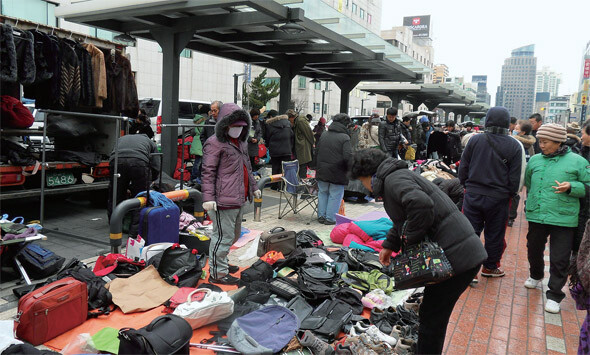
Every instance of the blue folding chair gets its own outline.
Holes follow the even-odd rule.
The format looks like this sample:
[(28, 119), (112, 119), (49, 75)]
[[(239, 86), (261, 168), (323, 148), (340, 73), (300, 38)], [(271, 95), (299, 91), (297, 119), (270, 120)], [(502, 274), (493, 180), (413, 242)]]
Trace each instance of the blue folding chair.
[[(291, 212), (297, 214), (309, 205), (312, 209), (311, 218), (307, 224), (309, 225), (313, 219), (314, 213), (317, 215), (318, 190), (316, 179), (299, 179), (299, 164), (297, 159), (293, 161), (282, 161), (282, 185), (280, 189), (279, 214), (278, 218), (281, 219)], [(284, 197), (285, 203), (282, 202)]]

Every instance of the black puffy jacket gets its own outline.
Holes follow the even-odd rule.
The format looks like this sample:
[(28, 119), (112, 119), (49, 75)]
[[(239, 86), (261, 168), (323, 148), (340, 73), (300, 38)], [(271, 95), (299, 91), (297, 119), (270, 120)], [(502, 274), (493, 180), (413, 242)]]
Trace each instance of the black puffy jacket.
[(291, 156), (292, 152), (294, 134), (289, 121), (287, 115), (281, 115), (266, 120), (265, 141), (271, 157), (287, 156)]
[(464, 189), (460, 182), (458, 178), (449, 179), (437, 178), (431, 181), (440, 188), (443, 192), (449, 196), (454, 203), (455, 203), (459, 210), (463, 210), (462, 209), (464, 194)]
[(467, 218), (459, 211), (451, 199), (435, 185), (423, 177), (409, 170), (406, 161), (389, 158), (381, 163), (373, 180), (373, 191), (374, 195), (383, 197), (384, 206), (387, 213), (393, 221), (393, 227), (388, 233), (382, 247), (396, 251), (400, 249), (402, 227), (407, 221), (406, 234), (408, 245), (418, 244), (427, 236), (433, 241), (438, 243), (445, 252), (456, 274), (462, 273), (482, 264), (487, 257), (484, 247)]
[[(573, 250), (577, 252), (579, 248), (581, 242), (585, 231), (585, 227), (587, 222), (590, 217), (590, 186), (586, 185), (585, 186), (586, 193), (584, 198), (580, 198), (580, 204), (579, 223), (575, 234)], [(579, 154), (583, 157), (590, 163), (590, 146), (582, 146)]]
[(394, 122), (389, 122), (388, 120), (382, 121), (379, 125), (378, 133), (379, 141), (380, 146), (383, 151), (390, 153), (395, 152), (397, 153), (398, 148), (401, 138), (401, 122), (395, 118)]
[(340, 185), (347, 185), (349, 181), (347, 174), (348, 170), (348, 165), (352, 152), (351, 139), (345, 126), (339, 122), (333, 122), (329, 127), (328, 131), (323, 133), (317, 146), (318, 155), (317, 160), (317, 167), (316, 176), (317, 180), (323, 181)]

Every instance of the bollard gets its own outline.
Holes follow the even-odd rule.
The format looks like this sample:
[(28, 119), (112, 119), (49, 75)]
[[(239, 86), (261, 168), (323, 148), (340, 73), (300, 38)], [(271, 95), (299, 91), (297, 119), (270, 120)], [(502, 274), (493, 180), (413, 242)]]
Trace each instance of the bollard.
[[(134, 209), (141, 208), (146, 205), (146, 197), (139, 197), (123, 201), (116, 206), (112, 213), (109, 226), (110, 232), (110, 239), (111, 253), (119, 253), (122, 242), (122, 225), (123, 219), (126, 213)], [(185, 189), (163, 193), (166, 197), (173, 201), (180, 201), (192, 198), (194, 202), (194, 214), (198, 221), (202, 223), (204, 212), (202, 206), (202, 195), (200, 191), (193, 189)]]
[(263, 192), (266, 184), (281, 181), (283, 174), (277, 174), (275, 175), (265, 177), (258, 181), (257, 187), (261, 192), (261, 197), (258, 199), (254, 198), (254, 222), (261, 222), (261, 212), (263, 196)]

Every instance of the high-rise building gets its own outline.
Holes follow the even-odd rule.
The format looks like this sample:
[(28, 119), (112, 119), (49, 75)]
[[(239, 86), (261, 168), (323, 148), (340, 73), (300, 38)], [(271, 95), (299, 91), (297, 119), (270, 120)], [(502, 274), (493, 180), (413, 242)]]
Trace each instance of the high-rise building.
[(489, 105), (491, 100), (491, 95), (488, 93), (487, 88), (487, 75), (473, 75), (472, 78), (472, 83), (475, 83), (477, 85), (477, 89), (476, 102), (479, 103), (485, 103)]
[(449, 68), (444, 64), (439, 64), (434, 66), (433, 79), (433, 83), (444, 83), (445, 79), (449, 77)]
[(545, 111), (546, 111), (545, 116), (546, 122), (551, 122), (561, 124), (568, 122), (569, 114), (568, 115), (569, 107), (569, 96), (561, 96), (557, 97), (551, 98)]
[(513, 117), (522, 119), (527, 118), (533, 113), (535, 100), (535, 87), (537, 59), (534, 55), (534, 44), (514, 49), (511, 53), (511, 57), (506, 59), (502, 67), (501, 84), (497, 91), (496, 104), (506, 107)]
[(536, 80), (535, 93), (542, 92), (549, 92), (552, 98), (558, 96), (558, 91), (561, 80), (561, 74), (551, 71), (549, 67), (544, 66), (541, 71), (537, 71)]
[(542, 117), (545, 118), (548, 112), (549, 103), (551, 99), (551, 96), (549, 92), (537, 92), (535, 95), (535, 107), (534, 112), (537, 113), (541, 114)]
[(590, 115), (590, 40), (586, 45), (582, 58), (582, 65), (580, 78), (579, 85), (579, 89), (578, 93), (575, 98), (574, 105), (574, 112), (577, 117), (580, 117), (580, 122), (584, 122)]

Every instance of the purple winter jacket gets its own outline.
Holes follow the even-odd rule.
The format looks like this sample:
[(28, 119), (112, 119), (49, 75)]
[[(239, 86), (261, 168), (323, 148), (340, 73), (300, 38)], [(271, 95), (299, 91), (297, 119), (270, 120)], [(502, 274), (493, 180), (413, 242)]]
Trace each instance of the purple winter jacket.
[[(215, 201), (220, 208), (241, 207), (246, 201), (246, 196), (244, 182), (244, 164), (247, 168), (249, 183), (248, 200), (252, 201), (253, 192), (258, 189), (256, 182), (253, 176), (248, 153), (247, 139), (251, 125), (251, 120), (249, 114), (235, 105), (238, 109), (218, 120), (215, 127), (215, 134), (207, 139), (203, 148), (202, 181), (201, 185), (204, 202)], [(247, 123), (238, 139), (240, 143), (239, 147), (232, 143), (227, 133), (227, 127), (238, 121), (243, 121)]]

